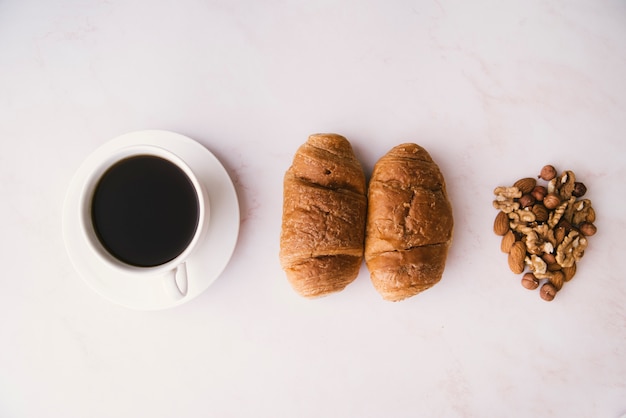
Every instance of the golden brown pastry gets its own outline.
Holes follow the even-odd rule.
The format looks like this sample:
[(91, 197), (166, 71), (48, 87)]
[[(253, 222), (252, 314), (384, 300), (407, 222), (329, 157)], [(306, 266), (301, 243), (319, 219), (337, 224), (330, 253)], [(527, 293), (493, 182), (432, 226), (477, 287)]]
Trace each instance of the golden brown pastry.
[(444, 179), (438, 167), (425, 149), (415, 144), (408, 143), (394, 147), (375, 164), (369, 186), (365, 252), (365, 260), (374, 286), (385, 300), (398, 301), (415, 295), (435, 285), (442, 277), (448, 250), (452, 239), (453, 223), (452, 209), (447, 196)]
[(316, 297), (342, 290), (357, 277), (363, 258), (366, 209), (366, 185), (364, 173), (347, 139), (337, 134), (317, 134), (311, 136), (296, 152), (292, 165), (285, 174), (282, 225), (280, 240), (280, 262), (293, 288), (301, 295), (307, 297)]

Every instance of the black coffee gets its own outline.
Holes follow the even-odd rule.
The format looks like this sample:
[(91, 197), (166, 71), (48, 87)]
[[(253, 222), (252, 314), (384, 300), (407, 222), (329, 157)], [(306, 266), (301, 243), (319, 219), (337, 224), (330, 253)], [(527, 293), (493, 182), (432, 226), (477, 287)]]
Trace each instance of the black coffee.
[(199, 203), (195, 188), (186, 174), (176, 165), (162, 158), (148, 155), (140, 155), (121, 160), (109, 168), (103, 175), (96, 186), (92, 201), (91, 218), (98, 238), (103, 246), (116, 258), (130, 265), (144, 267), (158, 266), (173, 259), (183, 252), (194, 236), (199, 221)]

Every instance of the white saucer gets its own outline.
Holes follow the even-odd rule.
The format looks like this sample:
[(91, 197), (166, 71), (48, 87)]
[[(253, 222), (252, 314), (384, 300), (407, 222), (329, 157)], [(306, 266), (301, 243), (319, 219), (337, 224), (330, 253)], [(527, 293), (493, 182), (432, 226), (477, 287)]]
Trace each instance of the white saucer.
[[(189, 301), (207, 289), (222, 272), (228, 263), (234, 250), (238, 236), (240, 220), (239, 208), (237, 196), (233, 183), (225, 169), (217, 158), (198, 142), (177, 133), (157, 130), (130, 132), (104, 144), (90, 155), (81, 165), (72, 180), (66, 197), (63, 213), (63, 233), (67, 250), (74, 267), (91, 288), (110, 301), (130, 308), (142, 310), (152, 310), (169, 308)], [(160, 277), (137, 277), (111, 270), (87, 249), (80, 227), (80, 207), (79, 196), (84, 183), (94, 169), (108, 156), (120, 149), (134, 145), (152, 145), (164, 148), (175, 154), (189, 166), (205, 187), (209, 195), (210, 209), (209, 223), (204, 240), (198, 244), (193, 253), (186, 261), (187, 273), (189, 280), (186, 296), (178, 300), (172, 300), (165, 290)]]

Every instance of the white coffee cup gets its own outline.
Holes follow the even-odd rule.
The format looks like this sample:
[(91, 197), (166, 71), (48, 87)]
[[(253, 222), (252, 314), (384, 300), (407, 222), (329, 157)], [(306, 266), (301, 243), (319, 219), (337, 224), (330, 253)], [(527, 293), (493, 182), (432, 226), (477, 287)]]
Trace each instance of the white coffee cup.
[[(186, 262), (205, 235), (209, 219), (210, 206), (207, 192), (192, 170), (183, 160), (173, 153), (163, 148), (152, 145), (134, 145), (114, 151), (111, 155), (103, 159), (87, 178), (82, 186), (80, 194), (81, 231), (89, 249), (101, 263), (113, 271), (125, 274), (139, 278), (150, 277), (156, 280), (162, 280), (164, 290), (174, 301), (186, 297), (191, 279), (187, 274)], [(148, 267), (142, 267), (129, 264), (117, 258), (107, 250), (98, 237), (92, 219), (92, 200), (98, 183), (107, 170), (117, 163), (126, 159), (139, 156), (151, 156), (163, 159), (175, 165), (185, 174), (192, 185), (196, 195), (198, 204), (197, 226), (190, 242), (176, 257), (162, 264)]]

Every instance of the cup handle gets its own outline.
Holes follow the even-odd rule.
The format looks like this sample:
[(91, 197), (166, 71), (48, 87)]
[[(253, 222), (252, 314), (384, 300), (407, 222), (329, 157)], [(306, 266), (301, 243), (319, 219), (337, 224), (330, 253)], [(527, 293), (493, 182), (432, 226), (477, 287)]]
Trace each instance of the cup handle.
[(163, 282), (166, 293), (173, 299), (176, 300), (181, 299), (187, 295), (188, 291), (188, 283), (186, 263), (183, 262), (170, 272), (173, 274), (169, 274), (165, 277)]

